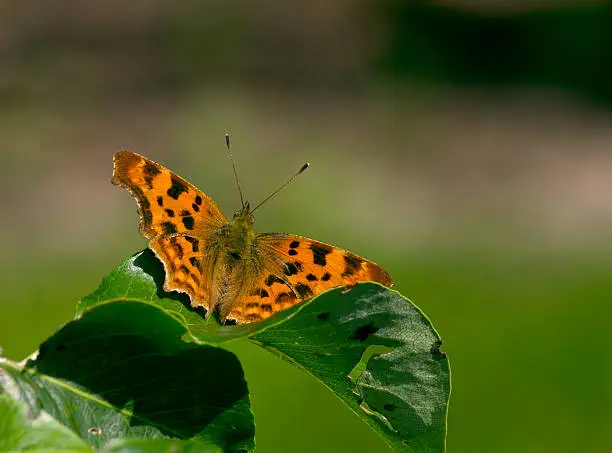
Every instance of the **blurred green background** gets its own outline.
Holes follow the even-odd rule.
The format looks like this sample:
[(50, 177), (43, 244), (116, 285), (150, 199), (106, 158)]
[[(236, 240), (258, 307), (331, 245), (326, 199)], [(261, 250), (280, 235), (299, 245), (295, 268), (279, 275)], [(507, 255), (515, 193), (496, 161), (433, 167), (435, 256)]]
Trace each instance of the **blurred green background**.
[[(20, 360), (73, 315), (77, 299), (93, 290), (107, 271), (147, 244), (139, 235), (135, 201), (124, 191), (110, 184), (113, 151), (130, 149), (160, 161), (207, 192), (229, 216), (240, 205), (222, 135), (230, 130), (243, 189), (251, 201), (258, 201), (308, 160), (313, 166), (299, 181), (258, 212), (256, 230), (294, 232), (346, 248), (384, 265), (396, 279), (396, 288), (427, 312), (440, 333), (454, 370), (448, 430), (448, 452), (609, 452), (608, 428), (612, 425), (612, 373), (609, 332), (612, 265), (612, 7), (600, 2), (483, 0), (251, 2), (71, 1), (32, 1), (0, 4), (0, 189), (2, 256), (0, 263), (0, 343), (6, 356)], [(233, 346), (243, 361), (252, 394), (259, 452), (388, 452), (387, 447), (325, 388), (265, 351), (246, 343)]]

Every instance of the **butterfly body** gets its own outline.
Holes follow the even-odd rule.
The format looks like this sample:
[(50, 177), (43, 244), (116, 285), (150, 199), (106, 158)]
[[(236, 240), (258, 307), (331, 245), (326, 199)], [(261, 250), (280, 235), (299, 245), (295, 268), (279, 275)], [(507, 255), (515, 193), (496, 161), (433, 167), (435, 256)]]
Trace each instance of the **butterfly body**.
[(254, 219), (248, 202), (228, 221), (213, 200), (186, 181), (159, 164), (135, 153), (122, 151), (114, 155), (113, 183), (127, 188), (137, 200), (141, 217), (141, 234), (150, 239), (149, 246), (163, 263), (166, 273), (164, 290), (186, 292), (190, 297), (192, 306), (204, 306), (210, 314), (217, 309), (221, 319), (234, 319), (239, 323), (258, 321), (331, 288), (370, 280), (391, 286), (392, 280), (386, 271), (371, 261), (330, 245), (288, 233), (255, 233)]

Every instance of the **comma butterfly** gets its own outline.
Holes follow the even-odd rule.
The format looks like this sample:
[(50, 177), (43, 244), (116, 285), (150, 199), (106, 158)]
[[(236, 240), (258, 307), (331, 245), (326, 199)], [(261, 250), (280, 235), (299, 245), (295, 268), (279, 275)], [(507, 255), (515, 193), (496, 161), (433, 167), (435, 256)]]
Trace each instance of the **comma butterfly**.
[[(150, 240), (149, 246), (164, 265), (165, 271), (164, 291), (183, 291), (189, 295), (192, 306), (203, 306), (209, 314), (217, 309), (221, 320), (233, 319), (238, 323), (247, 323), (261, 320), (332, 288), (344, 285), (351, 286), (361, 281), (374, 281), (391, 287), (393, 282), (389, 274), (377, 264), (337, 247), (296, 235), (285, 233), (255, 233), (253, 211), (264, 202), (252, 209), (249, 203), (242, 202), (242, 207), (229, 222), (214, 201), (194, 186), (158, 163), (133, 152), (121, 151), (114, 154), (114, 170), (112, 183), (127, 188), (137, 200), (141, 218), (140, 233)], [(264, 200), (268, 200), (308, 167), (306, 163), (295, 176)], [(229, 152), (229, 136), (225, 135)]]

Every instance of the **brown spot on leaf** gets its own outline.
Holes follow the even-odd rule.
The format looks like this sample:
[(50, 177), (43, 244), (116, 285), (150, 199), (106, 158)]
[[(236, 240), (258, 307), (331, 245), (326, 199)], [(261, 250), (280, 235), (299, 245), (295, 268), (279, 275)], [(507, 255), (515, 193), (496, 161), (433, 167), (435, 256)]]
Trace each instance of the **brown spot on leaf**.
[(358, 340), (361, 342), (365, 341), (369, 336), (377, 332), (380, 329), (377, 327), (375, 327), (373, 323), (369, 323), (356, 329), (354, 333), (348, 339)]

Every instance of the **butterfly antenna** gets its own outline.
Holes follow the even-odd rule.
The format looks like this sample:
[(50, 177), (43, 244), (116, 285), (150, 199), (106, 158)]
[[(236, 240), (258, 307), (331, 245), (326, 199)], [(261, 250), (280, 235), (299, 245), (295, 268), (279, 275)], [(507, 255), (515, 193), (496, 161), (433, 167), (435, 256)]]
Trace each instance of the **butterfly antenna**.
[(290, 184), (302, 173), (311, 165), (307, 162), (301, 167), (295, 175), (294, 175), (286, 182), (262, 201), (253, 208), (250, 213), (252, 213), (262, 205), (273, 197), (283, 189)]
[(228, 133), (225, 134), (225, 139), (228, 152), (230, 160), (232, 164), (235, 179), (238, 189), (240, 195), (241, 203), (242, 208), (244, 208), (244, 202), (240, 184), (239, 181), (235, 164), (231, 150), (230, 143), (230, 137)]

